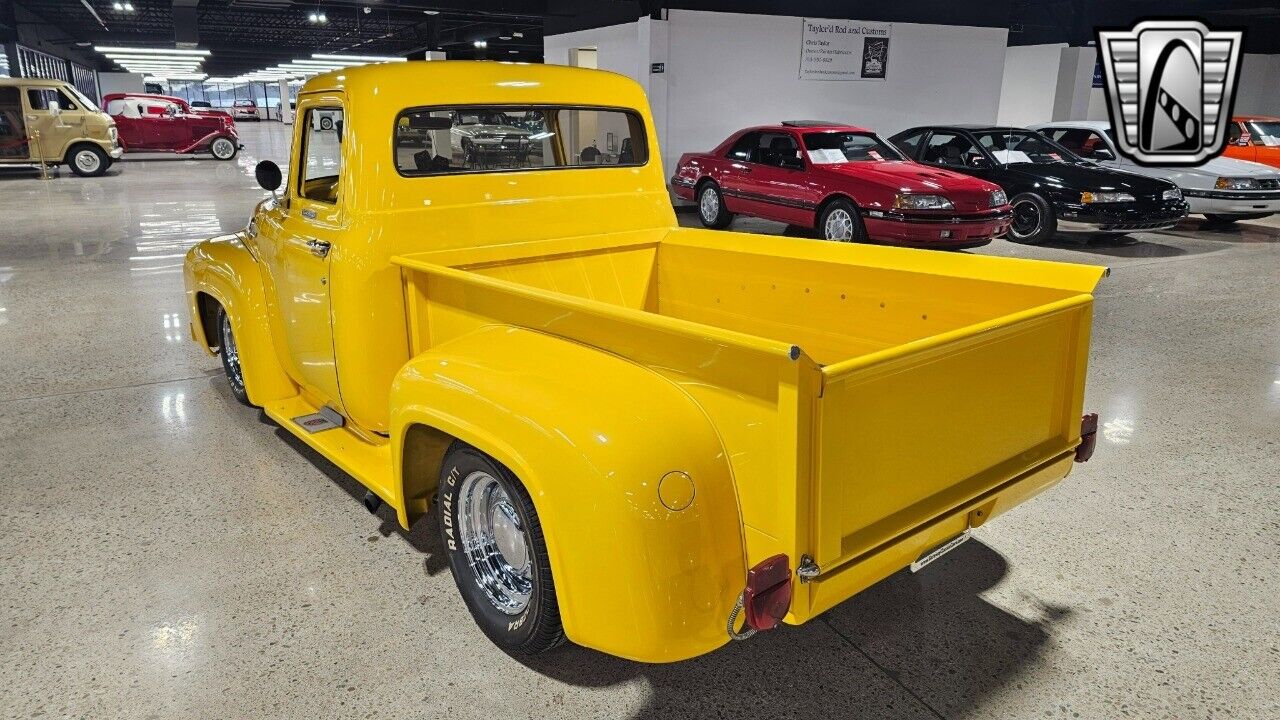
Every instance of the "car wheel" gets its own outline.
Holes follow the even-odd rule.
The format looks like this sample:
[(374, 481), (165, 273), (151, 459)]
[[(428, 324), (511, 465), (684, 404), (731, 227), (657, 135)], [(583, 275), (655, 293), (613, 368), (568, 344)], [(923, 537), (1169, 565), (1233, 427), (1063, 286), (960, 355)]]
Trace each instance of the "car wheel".
[(444, 457), (437, 491), (440, 527), (452, 575), (468, 609), (483, 633), (505, 651), (530, 656), (552, 649), (565, 641), (548, 555), (540, 522), (530, 497), (518, 479), (505, 467), (479, 450), (457, 442)]
[(233, 332), (229, 317), (224, 308), (218, 306), (216, 317), (218, 332), (220, 355), (224, 371), (233, 394), (240, 403), (249, 406), (253, 406), (248, 397), (245, 384), (239, 353), (239, 347)]
[(859, 212), (852, 202), (844, 199), (837, 199), (826, 205), (818, 217), (817, 230), (822, 238), (826, 240), (841, 242), (866, 242), (867, 234)]
[(231, 139), (224, 137), (220, 137), (214, 139), (210, 146), (210, 152), (216, 159), (225, 161), (232, 160), (236, 155), (238, 151), (237, 144)]
[(697, 195), (699, 219), (704, 226), (711, 229), (724, 229), (732, 222), (733, 216), (726, 208), (724, 203), (723, 194), (718, 184), (713, 181), (707, 180), (699, 186)]
[(111, 159), (102, 149), (95, 145), (83, 144), (72, 148), (68, 153), (65, 161), (76, 175), (84, 177), (92, 177), (104, 175), (111, 164)]
[(332, 118), (325, 116), (327, 117), (321, 117), (319, 121), (321, 129), (327, 131), (333, 129), (334, 125)]
[(1034, 193), (1023, 193), (1013, 197), (1010, 203), (1012, 207), (1012, 220), (1006, 237), (1011, 241), (1023, 244), (1039, 244), (1044, 242), (1057, 232), (1056, 216), (1052, 207), (1046, 199)]

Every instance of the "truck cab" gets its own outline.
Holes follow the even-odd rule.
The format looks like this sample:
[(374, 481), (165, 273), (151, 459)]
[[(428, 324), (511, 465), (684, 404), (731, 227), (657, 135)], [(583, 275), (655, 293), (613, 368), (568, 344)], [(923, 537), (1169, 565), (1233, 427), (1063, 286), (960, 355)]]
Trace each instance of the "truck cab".
[(0, 78), (0, 164), (26, 164), (67, 165), (76, 174), (82, 176), (102, 176), (122, 154), (115, 123), (90, 100), (69, 83), (59, 80), (31, 78)]
[[(482, 632), (510, 653), (534, 654), (569, 641), (647, 663), (684, 660), (783, 624), (801, 624), (901, 568), (926, 563), (1005, 510), (1052, 486), (1090, 454), (1095, 426), (1081, 413), (1094, 287), (1106, 268), (767, 237), (678, 227), (666, 188), (652, 119), (640, 85), (613, 73), (564, 67), (486, 62), (409, 62), (351, 68), (314, 77), (300, 90), (288, 175), (268, 161), (258, 166), (259, 181), (273, 196), (258, 204), (243, 231), (199, 243), (186, 255), (185, 274), (193, 340), (222, 359), (231, 390), (364, 484), (369, 509), (388, 504), (404, 528), (434, 512), (459, 594)], [(500, 115), (487, 131), (465, 122), (484, 152), (462, 148), (458, 122)]]

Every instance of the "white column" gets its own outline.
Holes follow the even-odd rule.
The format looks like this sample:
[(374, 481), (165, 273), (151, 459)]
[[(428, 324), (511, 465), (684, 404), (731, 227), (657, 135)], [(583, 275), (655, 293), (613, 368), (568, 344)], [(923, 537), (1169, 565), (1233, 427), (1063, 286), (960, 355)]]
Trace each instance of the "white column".
[(285, 79), (279, 79), (279, 109), (282, 122), (286, 124), (293, 124), (293, 112), (290, 108), (289, 103), (291, 95), (288, 81)]

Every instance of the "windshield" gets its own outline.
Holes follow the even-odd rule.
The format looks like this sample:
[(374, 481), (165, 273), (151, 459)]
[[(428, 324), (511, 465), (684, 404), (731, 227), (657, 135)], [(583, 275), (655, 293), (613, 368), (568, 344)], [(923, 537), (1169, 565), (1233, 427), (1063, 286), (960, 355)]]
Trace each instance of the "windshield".
[(101, 112), (97, 105), (78, 90), (78, 89), (71, 85), (68, 85), (64, 88), (69, 91), (81, 104), (87, 110), (95, 112)]
[(838, 132), (816, 132), (803, 134), (803, 139), (810, 161), (816, 164), (835, 164), (864, 161), (902, 160), (903, 156), (895, 149), (872, 133)]
[(235, 106), (242, 107), (246, 107), (254, 105), (253, 101), (247, 100), (235, 100)]
[(1256, 137), (1257, 141), (1264, 145), (1271, 146), (1280, 146), (1280, 122), (1274, 121), (1268, 121), (1264, 122), (1256, 121), (1251, 121), (1247, 123), (1251, 134)]
[(982, 146), (990, 152), (999, 164), (1016, 164), (1029, 163), (1034, 164), (1073, 163), (1081, 161), (1078, 157), (1062, 146), (1033, 131), (1010, 129), (1011, 130), (976, 132), (974, 134)]

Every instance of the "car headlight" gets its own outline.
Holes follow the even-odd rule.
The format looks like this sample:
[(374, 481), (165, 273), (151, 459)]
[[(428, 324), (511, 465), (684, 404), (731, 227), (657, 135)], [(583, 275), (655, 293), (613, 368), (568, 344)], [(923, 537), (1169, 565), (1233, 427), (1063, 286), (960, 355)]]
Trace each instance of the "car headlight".
[(1257, 181), (1251, 178), (1237, 178), (1219, 177), (1215, 184), (1216, 189), (1227, 190), (1251, 190), (1257, 188)]
[(945, 210), (955, 208), (950, 200), (940, 195), (931, 195), (898, 193), (895, 198), (894, 209), (927, 210)]
[(998, 189), (991, 192), (989, 202), (992, 208), (998, 207), (1008, 204), (1007, 194), (1002, 189)]
[(1183, 195), (1180, 188), (1174, 188), (1163, 190), (1162, 199), (1167, 201), (1170, 200), (1178, 201), (1183, 199)]
[(1081, 193), (1081, 204), (1110, 203), (1132, 202), (1135, 200), (1134, 196), (1126, 192), (1086, 192)]

